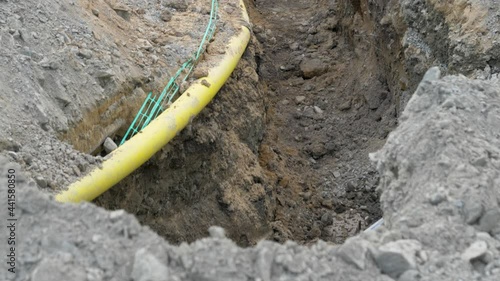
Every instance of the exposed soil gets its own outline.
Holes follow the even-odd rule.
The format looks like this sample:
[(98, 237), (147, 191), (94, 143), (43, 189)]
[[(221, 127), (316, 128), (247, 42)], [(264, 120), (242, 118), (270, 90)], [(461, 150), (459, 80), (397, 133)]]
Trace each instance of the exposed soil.
[[(396, 125), (398, 95), (390, 92), (384, 69), (379, 66), (374, 38), (363, 39), (353, 33), (353, 29), (370, 31), (371, 21), (357, 12), (348, 1), (349, 6), (329, 6), (328, 1), (319, 1), (314, 5), (307, 1), (272, 1), (248, 5), (256, 38), (248, 49), (234, 74), (209, 107), (196, 119), (191, 126), (138, 171), (98, 199), (97, 204), (110, 209), (124, 209), (137, 215), (140, 221), (149, 226), (173, 243), (189, 241), (205, 236), (210, 225), (219, 225), (225, 228), (229, 236), (243, 246), (252, 245), (262, 239), (270, 239), (281, 242), (292, 240), (307, 244), (320, 239), (340, 244), (348, 237), (356, 234), (381, 217), (376, 188), (378, 176), (367, 155), (382, 146), (387, 135)], [(347, 9), (340, 15), (339, 9)]]
[(306, 243), (319, 239), (339, 243), (362, 230), (381, 216), (375, 187), (378, 181), (378, 175), (369, 160), (368, 153), (376, 151), (382, 146), (387, 135), (396, 125), (396, 95), (390, 92), (384, 72), (379, 66), (374, 38), (369, 37), (361, 39), (349, 31), (356, 28), (369, 33), (372, 26), (368, 15), (358, 14), (355, 9), (339, 14), (340, 6), (329, 6), (327, 1), (256, 1), (256, 7), (251, 14), (257, 37), (263, 44), (258, 73), (266, 87), (267, 121), (264, 139), (261, 145), (259, 159), (267, 174), (276, 184), (277, 209), (273, 223), (274, 239), (283, 242), (289, 239)]
[[(11, 158), (22, 165), (36, 181), (35, 185), (49, 192), (59, 191), (95, 167), (94, 163), (103, 159), (95, 158), (90, 154), (98, 149), (106, 137), (121, 134), (129, 125), (149, 90), (158, 93), (183, 61), (191, 56), (203, 36), (205, 25), (209, 17), (210, 4), (177, 6), (171, 1), (120, 1), (112, 0), (70, 1), (51, 0), (47, 1), (0, 1), (0, 84), (2, 91), (0, 98), (0, 143), (4, 143)], [(233, 33), (231, 25), (225, 23), (231, 20), (226, 11), (221, 9), (219, 35), (221, 39), (230, 37)]]

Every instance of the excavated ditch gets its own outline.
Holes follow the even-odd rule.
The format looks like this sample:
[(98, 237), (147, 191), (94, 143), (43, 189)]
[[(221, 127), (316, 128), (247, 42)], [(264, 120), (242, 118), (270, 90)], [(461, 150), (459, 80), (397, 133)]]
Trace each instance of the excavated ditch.
[[(125, 209), (172, 243), (190, 242), (207, 235), (209, 226), (218, 225), (226, 229), (228, 236), (242, 246), (252, 245), (263, 239), (279, 241), (293, 240), (306, 245), (320, 239), (337, 244), (358, 233), (381, 217), (378, 192), (379, 175), (368, 156), (382, 147), (388, 134), (397, 126), (399, 116), (427, 68), (433, 65), (443, 65), (443, 73), (462, 72), (471, 75), (488, 75), (495, 71), (496, 43), (481, 41), (477, 53), (469, 42), (479, 42), (471, 36), (466, 40), (448, 26), (465, 23), (469, 29), (484, 30), (472, 17), (483, 12), (472, 9), (461, 18), (457, 18), (457, 11), (468, 7), (426, 3), (431, 11), (426, 15), (431, 23), (413, 20), (415, 9), (408, 1), (325, 1), (247, 1), (254, 36), (238, 67), (212, 103), (180, 134), (138, 170), (97, 199), (95, 203), (110, 210)], [(146, 90), (159, 88), (173, 65), (166, 56), (159, 58), (160, 68), (149, 72), (161, 50), (167, 49), (176, 54), (173, 61), (179, 61), (189, 52), (165, 48), (174, 37), (177, 45), (185, 41), (194, 46), (195, 37), (188, 33), (190, 25), (181, 25), (183, 19), (199, 22), (198, 17), (207, 17), (207, 11), (191, 3), (177, 7), (177, 2), (143, 3), (144, 7), (132, 8), (138, 3), (130, 2), (129, 18), (122, 18), (119, 1), (89, 3), (85, 16), (100, 26), (101, 19), (111, 26), (104, 30), (132, 28), (136, 23), (148, 30), (151, 43), (135, 40), (137, 51), (130, 51), (122, 33), (114, 44), (114, 56), (131, 53), (144, 73), (125, 78), (127, 65), (120, 66), (118, 75), (113, 74), (119, 68), (103, 71), (101, 66), (88, 69), (89, 75), (98, 75), (94, 84), (111, 95), (85, 114), (79, 111), (72, 113), (82, 119), (68, 128), (46, 117), (41, 127), (50, 134), (52, 125), (62, 139), (84, 153), (99, 154), (100, 144), (106, 136), (120, 136), (130, 122)], [(55, 168), (45, 175), (43, 162), (30, 163), (29, 147), (12, 155), (22, 160), (39, 187), (57, 190), (89, 171), (101, 159), (61, 150), (61, 155), (54, 152), (59, 142), (51, 141), (49, 145), (41, 144), (30, 154), (53, 157), (64, 173)], [(206, 59), (195, 72), (200, 78), (237, 28), (230, 15), (236, 11), (235, 1), (221, 1), (222, 22), (214, 42), (208, 46)], [(75, 55), (91, 66), (94, 62), (82, 43)], [(471, 69), (466, 62), (474, 59), (486, 66), (484, 74), (476, 68)], [(174, 19), (157, 12), (158, 5), (173, 11)], [(446, 44), (432, 45), (437, 37), (447, 38)], [(163, 24), (159, 20), (168, 22), (166, 32), (157, 34)], [(58, 69), (49, 63), (41, 68), (53, 72)], [(106, 17), (95, 12), (96, 7), (106, 11)], [(432, 32), (430, 25), (443, 27)], [(103, 84), (99, 75), (106, 78), (109, 84)], [(145, 33), (143, 28), (137, 28), (138, 35)], [(121, 80), (122, 90), (115, 87)], [(111, 57), (104, 52), (101, 58)]]
[[(0, 252), (16, 252), (16, 273), (0, 271), (0, 280), (342, 280), (498, 280), (500, 275), (500, 198), (499, 103), (500, 13), (498, 0), (348, 0), (246, 1), (252, 22), (253, 38), (232, 76), (211, 104), (180, 134), (138, 170), (97, 199), (93, 204), (60, 204), (46, 194), (58, 191), (103, 161), (89, 154), (107, 133), (119, 135), (124, 126), (110, 121), (122, 111), (131, 118), (145, 89), (159, 87), (172, 69), (190, 53), (184, 49), (201, 35), (188, 32), (208, 15), (206, 9), (189, 0), (138, 1), (134, 0), (48, 1), (44, 4), (30, 1), (0, 1), (0, 60), (5, 70), (0, 82), (6, 93), (1, 95), (0, 169), (4, 174), (16, 172), (16, 233), (16, 249), (0, 244)], [(230, 16), (237, 8), (237, 0), (221, 0), (222, 25), (196, 75), (202, 75), (240, 24)], [(386, 223), (375, 231), (361, 231), (383, 214)], [(5, 202), (13, 191), (6, 185), (0, 185)], [(84, 135), (95, 128), (103, 134)], [(125, 99), (132, 87), (136, 92)], [(77, 96), (82, 88), (89, 91)]]
[(229, 237), (242, 246), (252, 245), (264, 238), (281, 242), (292, 240), (308, 244), (320, 239), (338, 244), (361, 231), (381, 217), (377, 191), (378, 174), (367, 156), (382, 146), (388, 133), (396, 126), (402, 89), (396, 87), (403, 78), (392, 76), (387, 63), (397, 65), (397, 60), (380, 48), (386, 45), (379, 38), (384, 32), (376, 32), (376, 15), (368, 14), (365, 1), (360, 7), (356, 2), (341, 1), (336, 6), (327, 1), (318, 1), (313, 5), (308, 1), (258, 1), (247, 3), (255, 36), (231, 78), (214, 100), (193, 123), (144, 166), (96, 200), (97, 205), (110, 209), (125, 209), (172, 243), (195, 240), (208, 234), (207, 229), (212, 225), (224, 226)]

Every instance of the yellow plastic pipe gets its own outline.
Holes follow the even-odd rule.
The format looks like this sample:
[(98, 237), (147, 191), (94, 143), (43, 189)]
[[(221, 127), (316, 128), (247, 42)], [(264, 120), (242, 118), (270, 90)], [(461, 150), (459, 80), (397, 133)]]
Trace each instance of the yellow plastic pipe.
[[(60, 202), (70, 202), (91, 201), (106, 191), (142, 165), (171, 140), (213, 99), (235, 68), (245, 50), (250, 38), (250, 30), (243, 25), (239, 34), (231, 39), (227, 47), (225, 55), (218, 65), (208, 70), (208, 76), (197, 80), (166, 110), (154, 120), (143, 130), (110, 154), (100, 167), (95, 169), (79, 180), (71, 184), (68, 189), (56, 195), (55, 199)], [(248, 17), (242, 1), (239, 5), (242, 9), (244, 21), (248, 22)]]

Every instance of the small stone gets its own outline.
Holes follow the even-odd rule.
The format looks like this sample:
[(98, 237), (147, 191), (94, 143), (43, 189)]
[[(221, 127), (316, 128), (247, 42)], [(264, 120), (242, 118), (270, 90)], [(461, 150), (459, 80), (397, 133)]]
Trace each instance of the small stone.
[(324, 199), (321, 201), (321, 205), (326, 208), (331, 209), (333, 209), (333, 200), (331, 199)]
[(201, 81), (201, 85), (202, 85), (204, 86), (208, 88), (212, 85), (205, 79), (204, 79)]
[(48, 185), (46, 180), (41, 176), (36, 176), (35, 179), (35, 181), (40, 188), (47, 188)]
[(492, 230), (499, 229), (500, 227), (500, 210), (496, 209), (492, 209), (488, 211), (481, 217), (479, 224), (479, 229), (482, 231), (487, 232), (491, 232)]
[(208, 230), (209, 233), (212, 238), (217, 238), (221, 239), (226, 237), (225, 231), (222, 227), (216, 226), (210, 226)]
[(339, 178), (341, 175), (342, 174), (338, 171), (334, 171), (333, 174), (333, 175), (335, 178)]
[(347, 101), (343, 103), (342, 103), (338, 106), (339, 110), (343, 111), (348, 110), (351, 108), (351, 102), (352, 104), (351, 100), (349, 100)]
[(281, 104), (286, 105), (290, 104), (289, 103), (289, 101), (287, 100), (283, 100), (282, 99)]
[(308, 200), (312, 197), (312, 192), (308, 191), (309, 192), (304, 192), (300, 194), (304, 199), (305, 200), (307, 201)]
[(130, 11), (127, 7), (123, 6), (118, 6), (113, 8), (113, 10), (122, 18), (127, 21), (130, 21), (131, 12)]
[(96, 72), (95, 75), (96, 77), (104, 79), (105, 78), (110, 78), (114, 76), (115, 75), (113, 71), (111, 69), (109, 70), (101, 70)]
[(488, 246), (486, 242), (481, 240), (477, 241), (476, 241), (469, 246), (464, 252), (461, 256), (462, 259), (466, 261), (470, 261), (474, 259), (478, 258), (482, 256), (487, 252)]
[(482, 156), (476, 159), (472, 162), (473, 165), (479, 167), (485, 167), (487, 164), (487, 158), (484, 156)]
[(438, 192), (434, 194), (429, 198), (429, 202), (433, 205), (437, 205), (442, 202), (446, 200), (446, 195), (440, 192)]
[(97, 9), (93, 8), (92, 11), (93, 15), (97, 17), (99, 17), (100, 11)]
[(131, 275), (133, 281), (163, 281), (168, 279), (169, 269), (162, 263), (152, 254), (148, 252), (145, 248), (140, 248), (136, 253), (134, 258), (134, 262)]
[(108, 154), (115, 150), (118, 146), (116, 144), (111, 138), (107, 137), (104, 142), (103, 146), (106, 153)]
[(435, 66), (436, 67), (431, 67), (425, 74), (422, 80), (423, 81), (428, 81), (428, 82), (436, 80), (440, 78), (441, 74), (441, 72), (439, 68)]
[(18, 156), (17, 153), (12, 151), (8, 151), (7, 154), (9, 156), (14, 160), (16, 161), (18, 160)]
[(81, 176), (81, 172), (77, 166), (76, 165), (72, 165), (72, 169), (75, 176), (79, 177)]
[(387, 243), (379, 248), (379, 252), (375, 256), (375, 260), (377, 265), (383, 273), (384, 273), (395, 279), (399, 277), (403, 273), (408, 270), (416, 268), (415, 253), (421, 249), (421, 245), (418, 241), (414, 240), (398, 240), (396, 241)]
[(324, 226), (328, 226), (333, 224), (333, 217), (331, 213), (330, 212), (326, 212), (322, 215), (321, 220), (321, 221)]
[(53, 70), (57, 70), (59, 67), (57, 63), (57, 62), (50, 60), (46, 57), (39, 62), (39, 65), (43, 68)]
[(313, 107), (315, 112), (318, 114), (322, 114), (323, 112), (323, 110), (317, 106), (315, 106)]
[(96, 160), (94, 156), (90, 155), (85, 155), (85, 157), (88, 163), (92, 165), (93, 164), (97, 161)]
[(359, 270), (364, 270), (366, 266), (366, 256), (368, 250), (371, 245), (368, 241), (357, 239), (359, 238), (350, 238), (342, 245), (341, 245), (336, 254), (341, 258), (347, 263), (356, 266)]
[(165, 22), (169, 22), (172, 18), (172, 13), (168, 10), (163, 10), (160, 15), (161, 20)]
[(305, 101), (306, 97), (304, 96), (296, 96), (296, 97), (295, 99), (297, 104), (299, 104)]
[(192, 75), (193, 78), (198, 79), (209, 76), (208, 75), (208, 71), (207, 68), (201, 67), (199, 66), (195, 68)]
[(357, 186), (355, 182), (353, 181), (349, 181), (346, 183), (345, 190), (347, 192), (354, 192), (356, 190)]
[(146, 95), (144, 91), (141, 87), (138, 87), (133, 90), (133, 94), (138, 96), (142, 97)]
[(484, 211), (484, 207), (481, 202), (475, 201), (477, 200), (471, 200), (467, 202), (466, 202), (464, 207), (465, 219), (466, 223), (470, 225), (476, 223), (482, 215)]
[(305, 59), (301, 62), (300, 67), (301, 72), (302, 70), (303, 76), (304, 78), (308, 79), (312, 78), (316, 76), (319, 76), (323, 74), (327, 71), (327, 67), (321, 60), (317, 59), (311, 59), (309, 60)]
[(77, 53), (78, 56), (83, 58), (88, 59), (92, 58), (93, 54), (94, 53), (90, 50), (86, 49), (80, 49)]
[(285, 72), (288, 71), (293, 70), (295, 68), (292, 64), (288, 64), (286, 65), (282, 65), (280, 66), (280, 70), (285, 71)]
[(16, 30), (12, 36), (17, 40), (22, 41), (24, 41), (23, 32), (20, 30)]
[(299, 49), (299, 43), (295, 42), (291, 44), (289, 45), (291, 46), (289, 46), (292, 51), (295, 51)]
[(117, 221), (118, 220), (124, 216), (126, 215), (126, 214), (125, 210), (121, 209), (119, 210), (111, 211), (109, 214), (109, 219), (113, 222)]
[(24, 162), (28, 165), (31, 165), (33, 162), (33, 156), (28, 154), (24, 154), (23, 157)]
[(328, 153), (328, 149), (326, 148), (325, 144), (321, 143), (314, 143), (312, 144), (306, 148), (306, 150), (314, 159), (318, 159), (322, 157)]
[(490, 251), (486, 251), (486, 253), (485, 254), (481, 256), (481, 261), (485, 263), (485, 264), (489, 264), (494, 261), (495, 261), (496, 256)]
[(421, 250), (417, 252), (417, 256), (419, 260), (422, 264), (428, 261), (428, 256), (426, 252), (427, 251)]
[(138, 39), (137, 38), (138, 48), (142, 50), (151, 51), (153, 50), (153, 46), (148, 40), (144, 39)]

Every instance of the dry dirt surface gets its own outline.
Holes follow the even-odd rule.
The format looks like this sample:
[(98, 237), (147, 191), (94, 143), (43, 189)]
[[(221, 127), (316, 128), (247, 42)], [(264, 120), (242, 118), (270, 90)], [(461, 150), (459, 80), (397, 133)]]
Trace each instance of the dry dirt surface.
[(191, 126), (142, 168), (97, 200), (98, 204), (109, 209), (124, 209), (137, 215), (140, 220), (173, 243), (192, 241), (206, 235), (208, 227), (215, 224), (225, 228), (229, 236), (242, 246), (251, 245), (264, 238), (282, 242), (292, 240), (302, 243), (310, 243), (320, 239), (339, 244), (382, 217), (375, 188), (379, 178), (375, 168), (369, 161), (368, 153), (376, 151), (396, 124), (397, 111), (395, 103), (398, 95), (390, 94), (384, 72), (379, 69), (374, 46), (369, 42), (360, 42), (358, 48), (367, 48), (367, 56), (358, 56), (352, 49), (351, 35), (341, 30), (338, 19), (327, 18), (338, 7), (327, 8), (325, 1), (312, 6), (307, 1), (250, 3), (249, 8), (256, 36), (232, 78), (212, 103)]
[[(2, 90), (0, 97), (0, 150), (22, 165), (32, 180), (32, 184), (49, 192), (60, 190), (93, 168), (103, 159), (95, 157), (105, 138), (124, 134), (149, 90), (158, 94), (181, 64), (192, 55), (203, 36), (210, 11), (210, 2), (201, 4), (183, 1), (155, 1), (115, 0), (69, 1), (53, 0), (40, 2), (30, 1), (0, 1), (0, 86)], [(219, 40), (223, 41), (234, 33), (228, 12), (220, 9)], [(220, 3), (236, 5), (228, 0)], [(232, 7), (221, 5), (225, 10)], [(222, 44), (216, 41), (214, 46)]]
[[(253, 245), (262, 238), (282, 242), (290, 239), (306, 245), (319, 239), (338, 244), (359, 232), (381, 217), (378, 193), (375, 189), (380, 177), (367, 156), (382, 146), (388, 134), (397, 124), (398, 118), (426, 70), (433, 65), (439, 65), (444, 74), (463, 73), (472, 77), (487, 78), (498, 72), (495, 59), (499, 57), (498, 22), (493, 20), (499, 15), (498, 6), (476, 2), (465, 5), (443, 5), (433, 2), (418, 2), (419, 9), (428, 11), (427, 21), (415, 21), (415, 8), (410, 1), (284, 1), (247, 1), (255, 36), (234, 75), (213, 102), (191, 126), (142, 168), (97, 200), (98, 205), (111, 209), (125, 209), (173, 243), (195, 240), (206, 235), (209, 225), (219, 225), (225, 228), (229, 237), (242, 246)], [(478, 9), (485, 12), (482, 21), (467, 13), (463, 19), (457, 13)], [(477, 29), (484, 30), (484, 39), (461, 27), (467, 23)], [(450, 43), (441, 44), (436, 37)]]
[[(294, 240), (306, 243), (320, 239), (339, 244), (368, 226), (381, 217), (375, 186), (378, 181), (378, 175), (367, 154), (381, 148), (387, 135), (395, 126), (397, 121), (396, 103), (397, 95), (389, 91), (386, 74), (379, 68), (374, 45), (371, 38), (358, 44), (353, 42), (354, 38), (348, 31), (342, 30), (337, 13), (341, 7), (330, 6), (324, 1), (257, 1), (252, 17), (257, 38), (262, 44), (264, 50), (259, 59), (258, 73), (266, 88), (267, 120), (265, 136), (260, 148), (260, 162), (276, 186), (277, 211), (272, 225), (276, 241)], [(364, 55), (356, 54), (356, 48), (364, 48)], [(370, 28), (368, 22), (362, 27)]]

